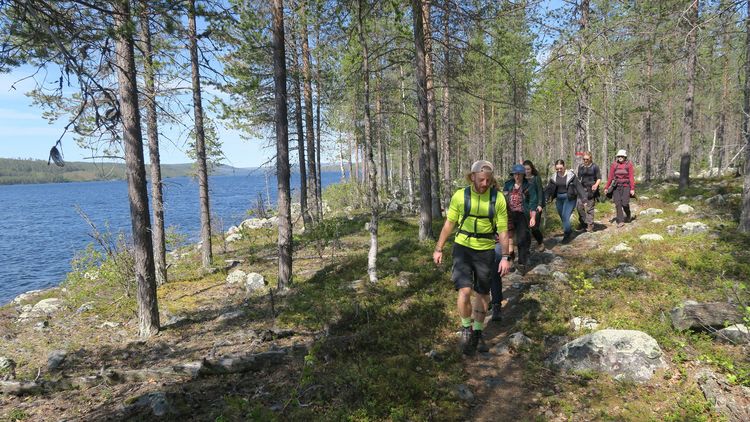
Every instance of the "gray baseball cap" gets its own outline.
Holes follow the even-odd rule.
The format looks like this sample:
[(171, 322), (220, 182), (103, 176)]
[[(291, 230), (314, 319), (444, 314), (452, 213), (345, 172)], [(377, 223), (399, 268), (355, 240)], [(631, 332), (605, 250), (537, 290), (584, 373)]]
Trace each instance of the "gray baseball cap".
[(494, 172), (494, 166), (489, 161), (483, 160), (478, 160), (473, 163), (471, 167), (471, 173), (488, 172)]

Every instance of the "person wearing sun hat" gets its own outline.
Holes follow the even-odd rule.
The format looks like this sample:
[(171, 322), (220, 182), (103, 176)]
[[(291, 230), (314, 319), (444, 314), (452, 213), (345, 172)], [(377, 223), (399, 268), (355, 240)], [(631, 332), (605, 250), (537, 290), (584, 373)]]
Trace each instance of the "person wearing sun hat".
[(617, 226), (619, 228), (623, 227), (625, 222), (630, 222), (631, 218), (631, 213), (629, 203), (629, 198), (635, 194), (635, 189), (634, 166), (628, 159), (626, 150), (621, 149), (616, 153), (616, 158), (610, 168), (607, 184), (607, 190), (613, 189), (612, 198), (615, 205)]
[[(455, 192), (452, 196), (446, 214), (446, 220), (440, 233), (433, 255), (433, 261), (439, 266), (443, 260), (443, 249), (454, 228), (458, 227), (452, 251), (453, 264), (452, 269), (452, 280), (458, 293), (457, 308), (461, 319), (460, 344), (464, 355), (474, 355), (476, 351), (485, 352), (489, 350), (482, 336), (488, 305), (492, 273), (497, 272), (502, 276), (508, 273), (510, 266), (507, 255), (503, 255), (499, 263), (495, 266), (495, 246), (497, 237), (503, 251), (508, 251), (508, 216), (505, 198), (495, 188), (494, 166), (486, 160), (478, 160), (472, 164), (470, 173), (466, 174), (470, 185)], [(472, 291), (474, 298), (472, 305)]]
[(505, 196), (509, 211), (509, 237), (510, 241), (518, 251), (518, 268), (522, 274), (524, 274), (528, 263), (530, 244), (531, 244), (530, 227), (534, 227), (536, 223), (537, 206), (539, 201), (536, 189), (532, 189), (525, 177), (526, 172), (525, 167), (521, 164), (515, 164), (511, 170), (511, 174), (512, 178), (506, 181), (503, 188), (503, 193)]

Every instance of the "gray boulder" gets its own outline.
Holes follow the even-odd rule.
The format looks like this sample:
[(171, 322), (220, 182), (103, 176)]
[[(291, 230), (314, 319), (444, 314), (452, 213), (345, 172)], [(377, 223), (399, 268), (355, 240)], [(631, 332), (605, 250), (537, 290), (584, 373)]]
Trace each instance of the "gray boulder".
[(617, 330), (607, 329), (583, 336), (564, 345), (548, 359), (548, 364), (564, 371), (590, 371), (608, 373), (618, 380), (628, 379), (637, 382), (647, 382), (658, 369), (668, 367), (657, 341), (645, 333), (633, 330)]
[(710, 229), (707, 225), (701, 222), (687, 222), (681, 226), (682, 234), (693, 234), (706, 232)]
[(244, 283), (247, 277), (247, 275), (244, 271), (240, 270), (235, 270), (228, 274), (226, 281), (229, 285)]
[(245, 283), (245, 287), (248, 293), (251, 293), (262, 290), (265, 290), (266, 285), (265, 284), (265, 280), (263, 275), (256, 273), (250, 273), (246, 275)]
[(548, 266), (544, 264), (540, 264), (535, 267), (529, 271), (528, 272), (527, 274), (530, 275), (547, 276), (551, 274), (551, 270)]
[(670, 315), (673, 326), (678, 330), (695, 329), (701, 330), (710, 327), (724, 328), (726, 322), (733, 324), (742, 322), (743, 316), (737, 305), (723, 302), (699, 303), (692, 301), (685, 301), (681, 305), (674, 308), (670, 311)]
[(64, 306), (64, 302), (58, 298), (49, 298), (40, 301), (30, 308), (27, 305), (23, 307), (18, 319), (20, 321), (24, 321), (29, 319), (48, 316), (60, 310)]
[(748, 331), (748, 327), (743, 324), (735, 324), (712, 333), (712, 336), (719, 341), (736, 344), (746, 344), (750, 343), (750, 331)]
[(651, 220), (651, 223), (656, 224), (660, 224), (664, 222), (665, 222), (665, 220), (661, 218), (656, 218)]
[(726, 420), (732, 422), (745, 422), (750, 420), (750, 388), (734, 385), (728, 382), (725, 377), (707, 369), (703, 369), (697, 376), (696, 379), (701, 390), (706, 398), (720, 414), (726, 417)]
[(663, 236), (662, 236), (658, 234), (644, 234), (638, 238), (642, 241), (660, 241), (664, 240)]
[(726, 199), (723, 195), (720, 194), (709, 198), (705, 201), (706, 204), (714, 206), (724, 206), (728, 203)]

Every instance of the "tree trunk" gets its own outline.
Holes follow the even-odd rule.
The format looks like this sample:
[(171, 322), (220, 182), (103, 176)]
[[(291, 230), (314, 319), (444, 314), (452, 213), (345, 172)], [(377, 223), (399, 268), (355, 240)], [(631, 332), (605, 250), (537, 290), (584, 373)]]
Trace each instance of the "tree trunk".
[[(318, 202), (318, 209), (320, 212), (320, 218), (323, 218), (322, 180), (322, 163), (321, 158), (322, 144), (321, 109), (323, 88), (322, 79), (320, 73), (320, 61), (318, 60), (317, 64), (314, 68), (317, 95), (316, 96), (315, 115), (316, 113), (316, 163), (317, 165), (316, 190)], [(320, 7), (320, 2), (315, 2), (315, 25), (314, 23), (316, 48), (320, 48), (320, 18), (321, 14)]]
[(747, 3), (747, 8), (745, 21), (746, 27), (746, 37), (745, 48), (746, 52), (745, 71), (745, 77), (743, 97), (743, 124), (742, 129), (745, 146), (744, 181), (742, 200), (742, 207), (738, 230), (744, 233), (750, 232), (750, 0)]
[(307, 172), (305, 154), (305, 145), (303, 121), (303, 112), (301, 96), (301, 85), (300, 78), (301, 70), (299, 64), (296, 31), (292, 30), (291, 33), (293, 50), (292, 55), (292, 63), (293, 67), (292, 80), (293, 94), (295, 102), (295, 118), (297, 137), (299, 163), (300, 183), (300, 208), (304, 226), (307, 230), (313, 226), (307, 192), (308, 184)]
[[(415, 197), (413, 176), (414, 172), (413, 163), (413, 157), (411, 137), (409, 135), (408, 130), (404, 127), (402, 134), (402, 142), (406, 142), (406, 162), (407, 166), (406, 173), (406, 179), (409, 209), (414, 210)], [(405, 89), (405, 82), (403, 66), (399, 66), (400, 74), (402, 108), (402, 111), (405, 117), (407, 114), (406, 98)]]
[[(723, 172), (726, 160), (726, 153), (727, 145), (725, 133), (726, 133), (726, 118), (729, 99), (729, 85), (730, 57), (732, 53), (732, 49), (730, 37), (730, 31), (732, 27), (731, 19), (725, 18), (722, 24), (722, 87), (720, 103), (719, 119), (717, 133), (717, 143), (719, 147), (718, 164), (719, 175), (723, 175)], [(720, 7), (723, 11), (728, 9), (727, 0), (721, 0)]]
[(451, 114), (450, 79), (451, 64), (450, 59), (449, 30), (449, 21), (450, 13), (447, 8), (444, 12), (444, 56), (444, 80), (443, 97), (442, 120), (443, 129), (441, 146), (442, 152), (443, 198), (444, 207), (447, 211), (451, 197), (451, 185), (452, 178), (450, 165), (451, 161), (451, 148), (452, 130)]
[(202, 266), (204, 270), (209, 270), (212, 263), (211, 228), (208, 183), (208, 172), (206, 159), (205, 136), (203, 116), (202, 98), (197, 42), (197, 36), (195, 10), (195, 0), (188, 0), (188, 24), (192, 77), (192, 87), (195, 127), (195, 143), (197, 162), (197, 175), (199, 187), (201, 231), (201, 248)]
[(159, 321), (152, 239), (148, 205), (148, 197), (137, 87), (137, 78), (134, 55), (134, 47), (129, 0), (115, 0), (113, 6), (116, 38), (115, 42), (116, 62), (115, 68), (117, 73), (120, 102), (120, 111), (123, 128), (123, 139), (125, 150), (126, 169), (134, 251), (139, 329), (139, 333), (142, 338), (147, 338), (159, 332)]
[(147, 135), (149, 147), (150, 165), (152, 189), (153, 222), (152, 231), (152, 240), (154, 252), (155, 275), (157, 287), (167, 282), (166, 247), (164, 220), (163, 187), (161, 173), (156, 102), (156, 96), (153, 61), (153, 48), (151, 38), (150, 20), (148, 2), (141, 0), (141, 16), (140, 23), (142, 43), (142, 49), (144, 57), (144, 88)]
[(278, 219), (279, 229), (277, 246), (278, 244), (279, 267), (277, 288), (282, 291), (292, 285), (292, 254), (293, 248), (291, 214), (290, 181), (290, 173), (288, 139), (287, 95), (286, 88), (287, 83), (284, 33), (283, 0), (273, 0), (272, 46), (273, 50), (275, 106), (276, 156), (278, 195)]
[(652, 153), (652, 98), (652, 94), (653, 58), (653, 42), (649, 47), (647, 55), (647, 65), (646, 78), (647, 84), (646, 93), (646, 107), (644, 121), (645, 164), (644, 162), (645, 171), (645, 181), (651, 181), (652, 177), (652, 163), (651, 159)]
[(421, 0), (412, 0), (413, 18), (416, 58), (416, 79), (418, 103), (418, 122), (420, 142), (419, 170), (420, 176), (420, 206), (419, 239), (423, 241), (433, 237), (432, 226), (432, 218), (431, 179), (429, 160), (430, 155), (427, 98), (427, 88), (425, 62), (425, 51)]
[(362, 4), (362, 0), (359, 0), (358, 15), (358, 26), (359, 38), (362, 49), (363, 83), (364, 85), (364, 142), (365, 152), (369, 170), (368, 175), (368, 186), (367, 195), (368, 201), (371, 211), (371, 217), (369, 230), (370, 234), (370, 248), (368, 254), (368, 265), (367, 270), (370, 282), (377, 282), (378, 219), (378, 202), (377, 173), (373, 155), (373, 149), (370, 106), (370, 83), (369, 52), (364, 32)]
[(440, 185), (438, 152), (437, 129), (436, 102), (435, 97), (433, 63), (432, 36), (432, 31), (430, 23), (431, 4), (431, 0), (421, 0), (423, 15), (423, 26), (425, 50), (425, 63), (426, 85), (427, 101), (429, 148), (429, 160), (431, 180), (431, 196), (432, 218), (437, 219), (442, 218), (442, 213), (440, 199)]
[(309, 199), (308, 204), (311, 210), (314, 222), (320, 221), (321, 217), (319, 206), (319, 199), (317, 196), (317, 182), (316, 147), (313, 117), (313, 111), (311, 65), (311, 57), (308, 39), (307, 20), (307, 16), (306, 9), (308, 0), (301, 1), (301, 25), (300, 23), (302, 48), (304, 89), (305, 117), (307, 148), (308, 179), (309, 183), (308, 188)]
[(695, 77), (697, 58), (697, 40), (699, 0), (695, 0), (691, 3), (688, 15), (689, 24), (687, 42), (688, 55), (686, 69), (686, 74), (687, 90), (685, 100), (685, 105), (682, 129), (682, 152), (680, 162), (679, 190), (685, 190), (689, 185), (689, 176), (691, 160), (692, 137), (694, 130), (694, 99)]
[(586, 31), (588, 26), (590, 8), (589, 5), (589, 0), (582, 0), (579, 9), (580, 16), (579, 25), (579, 62), (580, 84), (579, 88), (576, 92), (577, 96), (576, 121), (576, 134), (574, 150), (575, 156), (575, 167), (577, 168), (582, 162), (582, 155), (578, 155), (587, 149), (588, 129), (589, 101), (589, 95), (587, 71), (587, 57), (585, 51), (588, 46)]

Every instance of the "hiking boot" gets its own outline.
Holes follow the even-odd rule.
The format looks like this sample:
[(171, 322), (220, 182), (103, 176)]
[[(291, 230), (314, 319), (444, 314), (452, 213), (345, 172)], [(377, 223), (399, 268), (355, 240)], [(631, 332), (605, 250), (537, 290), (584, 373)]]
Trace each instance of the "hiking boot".
[(590, 233), (594, 231), (594, 225), (592, 224), (588, 224), (587, 227), (586, 231)]
[(470, 343), (472, 335), (472, 327), (462, 327), (460, 331), (459, 332), (459, 347), (463, 350), (465, 351), (468, 344)]
[(562, 244), (566, 244), (570, 243), (571, 239), (571, 235), (570, 233), (565, 233), (561, 242)]
[(621, 222), (617, 223), (617, 228), (623, 228), (625, 224), (624, 222)]
[(489, 352), (489, 347), (486, 343), (483, 337), (483, 330), (479, 330), (474, 332), (474, 336), (477, 337), (477, 346), (476, 350), (481, 353), (485, 353)]
[(577, 230), (582, 230), (586, 229), (586, 224), (582, 222), (579, 222), (577, 228)]
[(517, 271), (521, 276), (525, 276), (528, 270), (527, 265), (525, 264), (517, 264), (516, 267)]
[(545, 246), (543, 242), (540, 242), (537, 247), (536, 250), (537, 252), (542, 253), (545, 251)]
[(500, 322), (502, 319), (501, 310), (501, 306), (500, 304), (496, 304), (492, 309), (492, 315), (491, 320), (495, 322)]
[(489, 351), (489, 348), (485, 342), (482, 335), (482, 330), (477, 330), (472, 332), (469, 340), (466, 344), (463, 349), (463, 353), (470, 356), (474, 355), (478, 351), (481, 353), (485, 353)]

